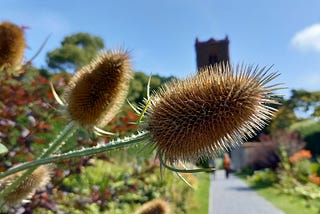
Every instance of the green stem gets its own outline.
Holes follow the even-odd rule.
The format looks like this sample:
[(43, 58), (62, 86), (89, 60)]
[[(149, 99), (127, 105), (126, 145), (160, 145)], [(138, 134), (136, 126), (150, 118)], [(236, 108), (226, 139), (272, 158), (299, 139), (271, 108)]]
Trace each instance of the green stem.
[(146, 142), (150, 139), (149, 138), (148, 132), (142, 132), (134, 136), (119, 140), (113, 141), (107, 144), (94, 146), (95, 147), (85, 148), (80, 150), (72, 151), (62, 154), (58, 155), (54, 155), (50, 157), (39, 159), (35, 161), (26, 163), (14, 168), (12, 168), (0, 174), (0, 179), (10, 175), (29, 168), (33, 168), (42, 165), (46, 164), (60, 161), (73, 158), (86, 156), (93, 155), (100, 153), (117, 149), (123, 148), (141, 143)]
[(78, 127), (74, 121), (71, 121), (58, 136), (49, 146), (40, 156), (38, 159), (44, 158), (49, 156), (54, 152), (68, 139), (72, 136)]
[(206, 168), (190, 169), (180, 169), (173, 167), (170, 166), (166, 164), (162, 157), (163, 156), (159, 154), (158, 156), (160, 161), (160, 164), (171, 171), (173, 171), (179, 173), (190, 173), (207, 172), (212, 172), (216, 170), (216, 169), (212, 167)]
[[(50, 143), (48, 148), (41, 154), (37, 161), (38, 161), (49, 156), (54, 152), (69, 138), (73, 135), (77, 128), (76, 124), (74, 122), (70, 122), (51, 144)], [(0, 194), (0, 199), (4, 198), (6, 195), (10, 193), (20, 185), (28, 176), (32, 174), (32, 172), (37, 168), (35, 167), (26, 167), (18, 171), (20, 171), (25, 169), (29, 169), (24, 173), (10, 185), (5, 188)], [(5, 173), (2, 173), (0, 178), (6, 177), (7, 175), (2, 176), (4, 174), (9, 171), (16, 171), (13, 169), (16, 169), (20, 167), (21, 166), (7, 170)], [(9, 173), (8, 176), (9, 175), (14, 173)]]

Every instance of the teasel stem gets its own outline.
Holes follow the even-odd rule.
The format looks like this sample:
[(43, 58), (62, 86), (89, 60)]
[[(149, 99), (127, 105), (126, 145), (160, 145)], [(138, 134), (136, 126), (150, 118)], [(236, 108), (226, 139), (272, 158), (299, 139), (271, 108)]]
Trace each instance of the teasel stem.
[(41, 52), (44, 48), (49, 39), (51, 35), (50, 33), (45, 39), (43, 43), (41, 45), (37, 51), (27, 62), (28, 63), (32, 62)]
[(63, 154), (55, 155), (48, 157), (44, 157), (40, 159), (20, 165), (20, 166), (10, 169), (0, 174), (0, 179), (23, 170), (31, 168), (32, 169), (38, 166), (46, 164), (79, 157), (88, 156), (113, 150), (135, 145), (149, 141), (149, 137), (148, 132), (141, 132), (136, 135), (122, 139), (118, 139), (114, 141), (112, 141), (106, 144), (100, 144), (96, 146), (68, 152)]
[[(54, 139), (52, 143), (50, 143), (48, 148), (43, 152), (37, 160), (38, 161), (42, 160), (41, 159), (49, 157), (52, 153), (56, 151), (64, 142), (72, 136), (78, 127), (75, 122), (71, 121), (58, 136)], [(24, 164), (20, 166), (7, 171), (1, 174), (0, 175), (0, 179), (16, 172), (27, 169), (29, 169), (24, 173), (10, 185), (5, 188), (0, 194), (0, 199), (4, 198), (5, 195), (9, 194), (23, 182), (27, 177), (31, 175), (38, 165), (34, 166), (25, 167), (21, 167), (25, 165)], [(16, 169), (20, 168), (20, 170)]]
[(71, 121), (58, 136), (40, 156), (38, 159), (47, 157), (51, 155), (54, 152), (68, 139), (74, 134), (78, 127), (75, 121)]
[(212, 167), (206, 168), (190, 169), (180, 169), (167, 165), (163, 159), (162, 155), (158, 154), (159, 160), (162, 166), (163, 166), (171, 171), (173, 171), (177, 173), (190, 173), (207, 172), (212, 172), (216, 170), (216, 169)]

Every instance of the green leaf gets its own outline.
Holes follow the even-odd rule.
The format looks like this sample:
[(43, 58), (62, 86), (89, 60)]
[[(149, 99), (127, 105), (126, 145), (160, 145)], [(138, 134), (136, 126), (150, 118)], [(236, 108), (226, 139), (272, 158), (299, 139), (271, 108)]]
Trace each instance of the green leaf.
[(6, 154), (8, 151), (7, 147), (0, 143), (0, 155)]

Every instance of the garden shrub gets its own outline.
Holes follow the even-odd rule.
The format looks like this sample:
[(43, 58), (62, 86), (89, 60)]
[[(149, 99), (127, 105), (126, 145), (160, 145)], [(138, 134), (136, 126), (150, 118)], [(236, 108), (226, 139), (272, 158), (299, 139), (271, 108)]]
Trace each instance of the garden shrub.
[(273, 170), (269, 169), (263, 169), (265, 170), (255, 171), (254, 173), (250, 178), (249, 180), (254, 186), (258, 188), (265, 187), (273, 185), (276, 180), (276, 174)]
[(307, 144), (306, 145), (305, 149), (310, 150), (314, 156), (320, 154), (320, 141), (319, 143), (320, 135), (320, 121), (305, 120), (294, 124), (290, 127), (291, 130), (298, 131), (304, 139)]
[[(74, 174), (63, 180), (63, 183), (70, 191), (63, 196), (59, 202), (59, 210), (66, 212), (76, 213), (82, 210), (89, 212), (103, 213), (107, 214), (122, 213), (131, 213), (144, 203), (156, 198), (163, 198), (170, 202), (172, 213), (187, 213), (188, 210), (196, 206), (193, 196), (193, 190), (184, 183), (176, 176), (171, 172), (165, 173), (161, 181), (159, 167), (147, 159), (140, 169), (136, 164), (127, 162), (115, 163), (97, 160), (93, 166), (85, 167), (80, 174)], [(194, 176), (191, 177), (185, 176), (188, 181), (195, 184)]]
[(293, 165), (292, 170), (295, 175), (295, 176), (299, 181), (307, 183), (309, 181), (309, 177), (312, 173), (312, 164), (309, 160), (305, 159), (299, 161)]

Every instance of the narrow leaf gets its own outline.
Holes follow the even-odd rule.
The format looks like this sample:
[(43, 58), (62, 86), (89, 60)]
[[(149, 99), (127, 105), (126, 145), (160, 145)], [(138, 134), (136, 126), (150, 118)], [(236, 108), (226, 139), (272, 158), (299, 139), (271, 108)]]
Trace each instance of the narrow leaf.
[(55, 99), (60, 105), (65, 106), (64, 102), (63, 102), (57, 93), (51, 81), (50, 83), (50, 87)]
[(7, 153), (8, 151), (7, 147), (0, 143), (0, 155), (3, 155)]

